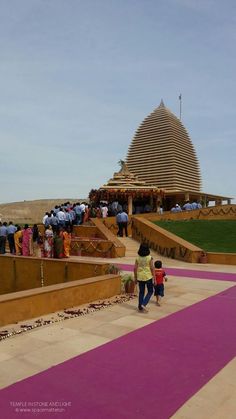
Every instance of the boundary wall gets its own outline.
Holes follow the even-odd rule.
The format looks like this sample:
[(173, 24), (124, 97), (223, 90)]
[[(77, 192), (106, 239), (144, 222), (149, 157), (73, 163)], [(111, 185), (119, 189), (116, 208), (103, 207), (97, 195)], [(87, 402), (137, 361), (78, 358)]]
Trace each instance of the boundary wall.
[(74, 225), (73, 228), (73, 234), (77, 237), (81, 237), (86, 238), (84, 237), (91, 238), (100, 238), (105, 239), (105, 237), (99, 230), (95, 225)]
[[(99, 218), (92, 218), (90, 222), (94, 225), (78, 225), (73, 226), (73, 232), (71, 246), (71, 255), (81, 256), (100, 257), (107, 258), (105, 257), (114, 258), (121, 257), (125, 256), (125, 247), (119, 240), (116, 236), (116, 232), (115, 231), (113, 235), (107, 226), (103, 221), (105, 219)], [(41, 233), (44, 234), (44, 226), (41, 224), (39, 227)], [(110, 217), (113, 219), (111, 223), (115, 222), (115, 217)], [(115, 225), (117, 231), (117, 227), (115, 223)]]
[[(215, 264), (236, 265), (236, 253), (222, 253), (208, 252), (206, 253), (201, 249), (160, 227), (156, 226), (161, 232), (156, 230), (155, 225), (151, 222), (155, 221), (166, 220), (186, 220), (190, 219), (203, 220), (236, 220), (236, 207), (235, 203), (230, 205), (222, 205), (200, 209), (201, 210), (184, 211), (177, 213), (165, 212), (161, 215), (156, 213), (140, 214), (132, 217), (133, 229), (133, 237), (140, 241), (144, 240), (148, 241), (151, 247), (159, 253), (164, 256), (176, 259), (184, 260), (188, 262), (200, 262), (205, 263), (204, 258), (208, 263)], [(138, 224), (135, 220), (143, 221), (145, 225), (147, 226), (146, 222), (150, 221), (149, 227), (154, 229), (152, 235), (144, 226), (140, 229), (140, 223)], [(174, 239), (175, 245), (169, 240), (171, 235)], [(163, 239), (163, 234), (167, 238)], [(159, 238), (155, 237), (158, 233)], [(194, 246), (196, 250), (192, 250)], [(202, 258), (203, 254), (206, 256)]]
[(188, 262), (195, 263), (199, 262), (200, 257), (202, 254), (202, 249), (188, 242), (158, 226), (157, 226), (150, 221), (139, 216), (133, 216), (132, 221), (132, 237), (136, 240), (140, 242), (144, 242), (148, 243), (149, 247), (160, 254), (162, 256), (174, 259), (181, 260)]
[(121, 276), (108, 274), (106, 275), (99, 276), (92, 278), (88, 278), (66, 283), (47, 286), (47, 287), (33, 289), (13, 293), (0, 296), (0, 326), (8, 325), (20, 321), (30, 319), (57, 311), (62, 310), (101, 299), (105, 299), (117, 295), (121, 293)]
[(124, 257), (126, 248), (121, 242), (115, 235), (116, 233), (113, 234), (113, 231), (109, 229), (108, 225), (103, 221), (109, 219), (111, 222), (111, 224), (115, 222), (115, 217), (110, 217), (105, 219), (101, 218), (93, 218), (92, 221), (94, 224), (99, 230), (102, 235), (104, 235), (104, 238), (112, 243), (113, 243), (113, 245), (110, 251), (111, 256), (109, 256), (113, 258), (118, 257)]
[(219, 253), (207, 252), (207, 262), (213, 264), (234, 265), (236, 265), (236, 253)]
[(106, 274), (109, 270), (109, 263), (99, 262), (73, 261), (69, 261), (55, 259), (26, 257), (20, 256), (0, 255), (0, 279), (0, 294), (5, 294), (13, 292), (20, 291), (72, 281), (74, 281)]
[[(117, 236), (118, 228), (116, 221), (116, 217), (114, 216), (112, 217), (108, 217), (101, 219), (103, 223), (107, 228), (109, 231), (113, 233), (113, 235)], [(129, 216), (128, 229), (128, 235), (131, 236), (132, 234), (132, 216)]]
[(114, 245), (114, 241), (110, 241), (102, 239), (84, 239), (72, 238), (71, 245), (71, 255), (80, 256), (85, 256), (105, 258), (117, 257), (117, 253), (120, 251), (116, 249)]
[(194, 210), (175, 213), (169, 211), (162, 214), (155, 213), (141, 214), (134, 217), (140, 217), (151, 220), (182, 220), (195, 219), (200, 220), (198, 219), (205, 220), (203, 219), (210, 220), (215, 220), (219, 219), (224, 220), (236, 220), (236, 204), (232, 204), (228, 205), (222, 205)]

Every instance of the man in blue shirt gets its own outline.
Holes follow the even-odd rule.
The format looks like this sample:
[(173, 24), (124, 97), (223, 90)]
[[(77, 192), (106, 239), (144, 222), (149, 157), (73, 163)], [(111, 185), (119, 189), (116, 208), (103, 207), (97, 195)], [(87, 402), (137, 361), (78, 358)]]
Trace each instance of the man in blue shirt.
[(192, 204), (188, 201), (184, 204), (183, 209), (183, 210), (187, 211), (191, 211), (192, 209)]
[(2, 224), (0, 221), (0, 254), (4, 254), (6, 253), (5, 248), (6, 244), (7, 232), (7, 223), (5, 222)]
[(198, 209), (198, 205), (197, 202), (193, 201), (195, 202), (192, 202), (192, 208), (193, 210)]
[(180, 204), (176, 204), (175, 207), (175, 212), (181, 212), (182, 210), (180, 206), (178, 205)]
[(128, 238), (128, 233), (127, 229), (128, 225), (128, 216), (126, 212), (122, 210), (121, 212), (120, 210), (119, 216), (121, 227), (120, 227), (121, 229), (120, 234), (121, 232), (120, 236), (123, 237), (123, 231), (125, 231), (126, 238), (127, 236)]
[(122, 223), (121, 218), (121, 212), (120, 210), (116, 216), (116, 221), (118, 228), (117, 236), (118, 236), (122, 237), (123, 235)]
[(9, 245), (10, 252), (11, 254), (15, 254), (16, 253), (14, 237), (14, 233), (17, 231), (17, 227), (14, 225), (12, 221), (10, 221), (8, 226), (7, 229), (7, 237)]

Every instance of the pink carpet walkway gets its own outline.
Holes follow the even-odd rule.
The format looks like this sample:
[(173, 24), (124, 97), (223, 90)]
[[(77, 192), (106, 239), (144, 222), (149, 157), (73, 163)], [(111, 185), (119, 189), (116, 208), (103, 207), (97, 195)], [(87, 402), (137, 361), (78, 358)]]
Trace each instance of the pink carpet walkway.
[[(9, 419), (16, 418), (43, 417), (86, 419), (104, 419), (108, 418), (119, 419), (157, 419), (168, 419), (193, 395), (230, 361), (236, 356), (236, 330), (235, 326), (236, 310), (236, 285), (227, 290), (135, 331), (61, 364), (6, 388), (2, 390), (0, 403), (1, 417)], [(71, 406), (65, 409), (64, 413), (45, 413), (34, 416), (27, 413), (16, 413), (11, 405), (11, 401), (61, 401), (71, 402)]]
[[(187, 277), (199, 279), (207, 279), (214, 280), (229, 281), (236, 282), (236, 274), (234, 273), (209, 271), (195, 270), (188, 269), (182, 268), (166, 268), (164, 267), (167, 274), (168, 275)], [(117, 265), (120, 269), (124, 271), (133, 272), (134, 268), (134, 265), (130, 264), (117, 264)]]

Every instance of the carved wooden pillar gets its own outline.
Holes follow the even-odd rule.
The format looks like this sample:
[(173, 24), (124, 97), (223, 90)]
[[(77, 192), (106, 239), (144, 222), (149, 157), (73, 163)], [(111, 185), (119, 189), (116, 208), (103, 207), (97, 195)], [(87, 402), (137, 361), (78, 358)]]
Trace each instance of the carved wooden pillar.
[(133, 205), (132, 200), (133, 202), (132, 197), (130, 194), (128, 197), (128, 215), (132, 215), (133, 211)]
[(185, 193), (185, 201), (189, 201), (190, 199), (189, 193)]
[(154, 202), (153, 195), (150, 195), (150, 204), (151, 210), (153, 213), (154, 207)]

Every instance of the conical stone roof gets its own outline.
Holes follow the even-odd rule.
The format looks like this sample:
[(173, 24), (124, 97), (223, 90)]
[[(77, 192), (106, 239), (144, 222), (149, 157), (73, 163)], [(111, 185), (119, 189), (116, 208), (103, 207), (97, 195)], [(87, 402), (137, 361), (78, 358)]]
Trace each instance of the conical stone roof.
[(151, 114), (146, 117), (137, 130), (129, 148), (126, 161), (131, 172), (137, 175), (139, 179), (144, 181), (150, 185), (155, 185), (167, 191), (189, 191), (200, 192), (201, 184), (201, 178), (199, 165), (195, 150), (186, 129), (181, 122), (171, 111), (167, 109), (162, 100), (160, 106), (154, 110)]
[(115, 172), (112, 178), (104, 185), (99, 189), (102, 190), (107, 190), (111, 189), (118, 190), (141, 190), (154, 191), (152, 190), (158, 191), (158, 188), (154, 185), (147, 184), (147, 183), (141, 180), (139, 180), (135, 174), (131, 173), (127, 166), (127, 164), (123, 161), (121, 161), (121, 168), (119, 172)]

